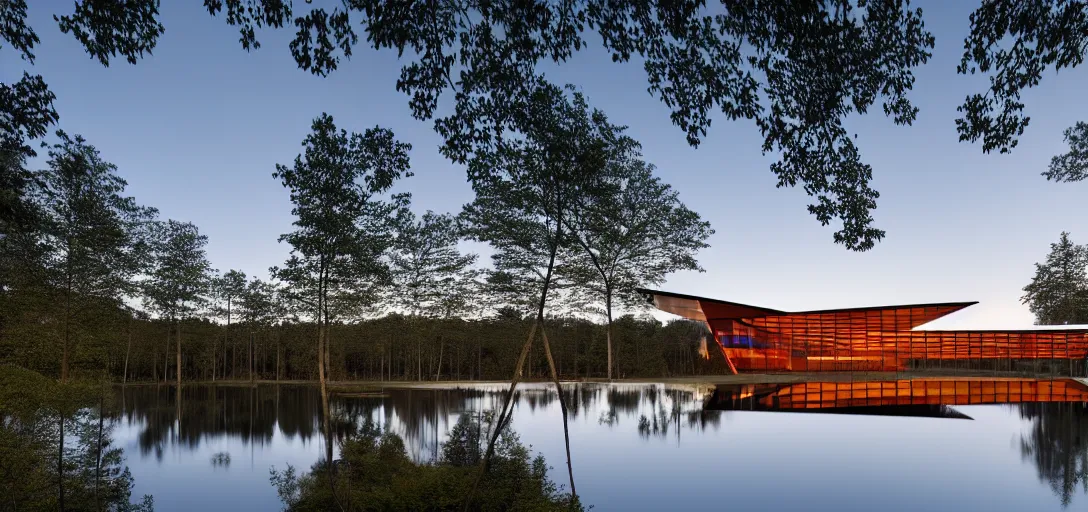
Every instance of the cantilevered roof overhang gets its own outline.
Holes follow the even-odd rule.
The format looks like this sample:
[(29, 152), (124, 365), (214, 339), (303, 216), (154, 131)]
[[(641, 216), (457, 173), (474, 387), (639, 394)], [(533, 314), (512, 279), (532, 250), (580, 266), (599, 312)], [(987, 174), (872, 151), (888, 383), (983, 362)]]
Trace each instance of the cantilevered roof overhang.
[(721, 320), (727, 319), (740, 320), (770, 319), (788, 317), (794, 320), (810, 320), (815, 321), (826, 320), (833, 317), (865, 315), (886, 317), (893, 324), (887, 326), (892, 330), (908, 330), (978, 303), (978, 301), (912, 304), (816, 310), (790, 312), (710, 298), (663, 291), (639, 288), (635, 290), (645, 297), (648, 303), (663, 311), (696, 321)]

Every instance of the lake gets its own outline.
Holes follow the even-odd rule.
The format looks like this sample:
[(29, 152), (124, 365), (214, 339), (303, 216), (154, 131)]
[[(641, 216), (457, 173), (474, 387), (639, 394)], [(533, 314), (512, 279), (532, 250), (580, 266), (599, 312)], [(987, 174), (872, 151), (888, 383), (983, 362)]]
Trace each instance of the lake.
[[(1088, 387), (1071, 380), (1009, 390), (1009, 383), (967, 384), (943, 382), (917, 392), (923, 381), (876, 384), (871, 383), (731, 386), (644, 384), (570, 384), (569, 391), (571, 449), (576, 485), (583, 502), (597, 510), (663, 510), (689, 507), (693, 509), (883, 511), (949, 510), (1038, 511), (1088, 509), (1088, 407), (1083, 400)], [(320, 397), (316, 387), (299, 385), (185, 386), (179, 408), (172, 386), (130, 386), (118, 389), (119, 423), (114, 433), (135, 479), (134, 496), (153, 494), (158, 511), (279, 510), (282, 506), (269, 480), (270, 468), (308, 470), (325, 452), (320, 426)], [(336, 396), (331, 403), (334, 411), (357, 423), (367, 417), (402, 437), (413, 460), (431, 461), (459, 416), (501, 407), (505, 384), (483, 384), (433, 389), (386, 388), (371, 396)], [(547, 458), (553, 481), (567, 485), (561, 414), (554, 387), (542, 384), (523, 384), (516, 398), (512, 426), (524, 443)]]

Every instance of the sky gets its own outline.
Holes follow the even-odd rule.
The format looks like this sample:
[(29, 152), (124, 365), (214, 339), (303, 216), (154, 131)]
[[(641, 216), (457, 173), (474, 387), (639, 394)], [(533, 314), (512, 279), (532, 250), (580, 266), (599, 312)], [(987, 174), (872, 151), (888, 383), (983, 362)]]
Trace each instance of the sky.
[[(1083, 94), (1088, 68), (1047, 74), (1041, 85), (1023, 95), (1032, 122), (1012, 154), (984, 154), (978, 144), (959, 143), (954, 121), (965, 95), (985, 90), (986, 78), (955, 74), (973, 2), (920, 1), (926, 25), (937, 39), (933, 57), (919, 69), (911, 100), (922, 110), (912, 127), (897, 126), (875, 105), (870, 114), (848, 119), (864, 161), (873, 166), (873, 186), (881, 193), (874, 221), (888, 236), (872, 250), (858, 254), (832, 242), (835, 226), (822, 226), (805, 210), (810, 201), (801, 189), (775, 189), (774, 155), (763, 155), (758, 130), (751, 121), (729, 121), (719, 114), (699, 148), (688, 146), (683, 132), (669, 121), (669, 109), (646, 92), (646, 74), (638, 63), (614, 64), (604, 50), (591, 46), (563, 65), (546, 67), (551, 81), (578, 85), (591, 103), (643, 144), (643, 155), (679, 193), (681, 199), (717, 230), (698, 257), (705, 271), (672, 274), (660, 289), (788, 310), (978, 300), (978, 305), (927, 325), (931, 328), (1021, 328), (1031, 326), (1034, 317), (1020, 301), (1022, 290), (1061, 232), (1070, 231), (1075, 242), (1088, 242), (1088, 183), (1058, 184), (1041, 177), (1052, 155), (1065, 151), (1061, 131), (1088, 116)], [(290, 249), (276, 239), (292, 228), (288, 193), (272, 175), (276, 164), (293, 161), (314, 117), (328, 111), (341, 128), (361, 132), (376, 125), (392, 129), (400, 140), (410, 142), (413, 175), (396, 188), (411, 193), (414, 211), (456, 212), (473, 197), (463, 169), (442, 158), (432, 123), (412, 118), (407, 96), (394, 90), (401, 65), (394, 51), (376, 52), (363, 45), (327, 79), (298, 70), (288, 50), (291, 30), (258, 32), (262, 48), (248, 53), (240, 48), (237, 29), (209, 16), (199, 2), (162, 2), (163, 33), (153, 53), (133, 65), (118, 59), (107, 69), (89, 57), (72, 37), (61, 33), (51, 15), (71, 8), (70, 1), (30, 1), (29, 21), (41, 39), (31, 69), (9, 48), (0, 49), (0, 81), (15, 81), (25, 68), (42, 75), (56, 95), (60, 129), (85, 136), (130, 184), (127, 191), (143, 204), (159, 208), (162, 217), (194, 222), (209, 238), (208, 255), (215, 269), (239, 269), (262, 278), (285, 259)]]

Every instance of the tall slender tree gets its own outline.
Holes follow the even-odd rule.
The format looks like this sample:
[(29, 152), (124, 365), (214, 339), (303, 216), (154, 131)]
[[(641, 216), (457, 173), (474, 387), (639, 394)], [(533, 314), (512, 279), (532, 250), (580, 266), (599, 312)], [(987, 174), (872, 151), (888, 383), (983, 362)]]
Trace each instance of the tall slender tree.
[(407, 210), (408, 194), (387, 194), (398, 179), (411, 176), (408, 153), (412, 146), (397, 141), (391, 131), (376, 126), (361, 134), (338, 129), (331, 115), (323, 114), (312, 122), (312, 131), (303, 141), (304, 153), (297, 156), (292, 166), (278, 165), (273, 175), (290, 191), (295, 230), (280, 237), (280, 241), (291, 245), (291, 255), (283, 266), (271, 268), (271, 275), (287, 284), (289, 297), (303, 305), (317, 326), (317, 364), (327, 445), (326, 456), (331, 466), (332, 458), (330, 420), (327, 389), (329, 324), (336, 312), (347, 312), (373, 301), (379, 285), (389, 281), (389, 269), (385, 257), (393, 242), (396, 220)]
[(1059, 241), (1051, 244), (1051, 250), (1044, 263), (1036, 263), (1036, 271), (1031, 283), (1024, 287), (1025, 294), (1021, 299), (1036, 316), (1036, 324), (1047, 325), (1078, 323), (1088, 323), (1088, 246), (1077, 245), (1072, 241), (1068, 232), (1063, 232), (1060, 236)]
[[(572, 244), (568, 225), (572, 209), (580, 203), (578, 195), (599, 193), (606, 164), (616, 150), (630, 144), (621, 127), (610, 124), (602, 112), (590, 109), (582, 94), (570, 91), (539, 81), (531, 98), (518, 112), (521, 137), (508, 137), (479, 148), (469, 167), (470, 181), (476, 193), (474, 201), (465, 207), (463, 214), (469, 236), (494, 246), (493, 263), (508, 288), (533, 291), (537, 295), (535, 318), (527, 340), (521, 351), (511, 384), (481, 465), (481, 474), (486, 471), (495, 440), (507, 421), (510, 400), (521, 375), (523, 364), (539, 329), (553, 379), (559, 393), (566, 439), (566, 408), (544, 324), (548, 298), (556, 279), (555, 269), (559, 260)], [(573, 495), (575, 490), (568, 440), (567, 464)]]
[[(428, 211), (420, 218), (409, 212), (402, 221), (391, 257), (394, 284), (391, 303), (396, 308), (409, 313), (413, 316), (447, 317), (460, 307), (459, 303), (475, 278), (477, 272), (472, 267), (478, 256), (474, 254), (462, 254), (456, 247), (461, 238), (455, 217)], [(416, 336), (416, 370), (418, 380), (423, 380), (423, 357), (422, 336)], [(441, 367), (444, 346), (439, 333), (438, 367)]]
[(78, 345), (80, 317), (95, 305), (105, 302), (119, 306), (124, 297), (135, 292), (134, 278), (142, 269), (147, 253), (148, 227), (156, 214), (156, 210), (138, 205), (132, 197), (123, 196), (127, 183), (116, 174), (116, 166), (102, 159), (97, 149), (80, 136), (71, 137), (58, 130), (59, 142), (50, 149), (47, 168), (37, 174), (44, 186), (37, 198), (41, 219), (40, 235), (44, 247), (48, 248), (42, 262), (48, 288), (59, 295), (62, 351), (60, 366), (60, 380), (68, 379), (73, 352)]
[(248, 327), (250, 331), (247, 354), (249, 379), (254, 382), (254, 362), (256, 347), (256, 337), (261, 335), (279, 319), (279, 314), (277, 300), (277, 289), (273, 284), (259, 279), (254, 279), (248, 283), (244, 290), (239, 296), (239, 303), (241, 307), (241, 319)]
[(144, 298), (148, 307), (176, 328), (176, 383), (180, 391), (182, 379), (182, 322), (198, 313), (206, 302), (212, 270), (206, 256), (207, 236), (200, 234), (195, 224), (170, 220), (160, 224), (157, 235), (153, 265), (144, 287)]
[[(222, 372), (225, 378), (227, 365), (226, 354), (229, 346), (233, 350), (231, 335), (232, 331), (231, 327), (233, 318), (237, 316), (235, 310), (237, 302), (246, 290), (247, 282), (246, 274), (239, 270), (232, 269), (212, 281), (211, 293), (213, 315), (226, 320), (226, 328), (224, 334), (224, 345), (223, 349), (224, 357)], [(214, 368), (215, 352), (213, 349), (213, 381), (214, 379)]]
[(574, 264), (565, 265), (561, 270), (572, 281), (589, 290), (603, 306), (607, 327), (607, 376), (611, 380), (614, 370), (613, 345), (613, 307), (631, 308), (642, 304), (636, 288), (660, 284), (668, 274), (683, 270), (703, 271), (695, 257), (699, 250), (708, 247), (706, 241), (714, 232), (708, 223), (680, 202), (677, 191), (654, 175), (654, 167), (631, 154), (614, 160), (609, 164), (604, 193), (578, 195), (580, 204), (571, 210), (569, 225), (571, 237), (580, 249), (573, 256)]

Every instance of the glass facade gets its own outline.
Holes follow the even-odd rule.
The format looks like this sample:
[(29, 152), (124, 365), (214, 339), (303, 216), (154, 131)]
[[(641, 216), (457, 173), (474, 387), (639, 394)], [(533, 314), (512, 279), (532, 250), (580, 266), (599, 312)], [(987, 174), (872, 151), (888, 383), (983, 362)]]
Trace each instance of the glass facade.
[(640, 289), (659, 309), (706, 323), (716, 340), (719, 349), (733, 370), (790, 371), (894, 371), (958, 361), (977, 362), (979, 369), (1012, 368), (1022, 360), (1083, 360), (1088, 354), (1088, 329), (998, 331), (994, 330), (918, 330), (919, 326), (974, 304), (975, 302), (910, 305), (799, 312), (787, 312), (711, 299)]

